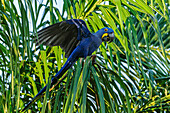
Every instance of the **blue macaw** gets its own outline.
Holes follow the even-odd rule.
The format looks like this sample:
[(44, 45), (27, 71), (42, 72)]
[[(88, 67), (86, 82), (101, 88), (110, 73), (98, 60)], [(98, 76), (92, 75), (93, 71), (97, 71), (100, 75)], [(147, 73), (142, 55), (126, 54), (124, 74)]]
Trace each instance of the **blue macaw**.
[[(60, 46), (65, 52), (67, 60), (63, 67), (57, 73), (52, 79), (51, 82), (51, 86), (53, 86), (57, 81), (75, 62), (80, 58), (85, 58), (88, 56), (89, 56), (101, 45), (102, 41), (107, 41), (112, 42), (114, 38), (114, 33), (112, 29), (107, 27), (103, 28), (92, 34), (88, 29), (84, 21), (80, 19), (73, 19), (69, 20), (63, 21), (47, 27), (43, 29), (38, 32), (38, 40), (36, 37), (36, 45), (45, 44), (43, 45), (52, 46)], [(33, 103), (35, 98), (43, 94), (46, 90), (47, 85), (42, 89), (41, 89), (37, 95), (28, 103), (22, 111), (23, 111), (29, 107), (29, 105)]]

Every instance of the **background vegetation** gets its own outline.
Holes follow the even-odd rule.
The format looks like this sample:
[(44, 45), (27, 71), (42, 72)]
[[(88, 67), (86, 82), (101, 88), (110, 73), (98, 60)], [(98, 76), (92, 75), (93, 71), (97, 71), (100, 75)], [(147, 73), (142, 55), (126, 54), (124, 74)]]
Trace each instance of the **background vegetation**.
[[(92, 58), (88, 57), (85, 59), (79, 59), (75, 65), (70, 69), (56, 85), (56, 87), (46, 92), (45, 96), (41, 98), (31, 106), (27, 112), (36, 112), (38, 111), (52, 113), (61, 112), (65, 113), (72, 112), (79, 112), (83, 113), (90, 112), (99, 112), (103, 113), (108, 112), (112, 113), (116, 112), (120, 113), (125, 112), (150, 112), (148, 111), (166, 112), (170, 111), (170, 36), (170, 0), (83, 0), (63, 0), (63, 4), (62, 13), (56, 6), (59, 2), (55, 0), (47, 0), (46, 2), (34, 0), (1, 0), (0, 3), (0, 84), (0, 112), (19, 112), (38, 92), (43, 87), (47, 84), (49, 79), (59, 70), (66, 60), (64, 53), (60, 47), (45, 47), (41, 45), (40, 47), (35, 47), (32, 38), (35, 33), (44, 27), (57, 22), (73, 18), (86, 20), (85, 21), (91, 32), (95, 32), (99, 29), (105, 26), (111, 27), (114, 31), (116, 38), (111, 44), (103, 43), (95, 53), (97, 56), (94, 63), (92, 63)], [(49, 20), (45, 20), (47, 16), (51, 16)], [(18, 5), (14, 5), (14, 1), (18, 3)]]

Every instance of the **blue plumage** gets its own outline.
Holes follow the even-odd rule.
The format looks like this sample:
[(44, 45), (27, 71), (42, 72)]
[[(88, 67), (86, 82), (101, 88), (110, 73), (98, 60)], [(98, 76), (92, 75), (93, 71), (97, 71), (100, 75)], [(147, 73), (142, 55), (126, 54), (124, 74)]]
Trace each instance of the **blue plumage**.
[[(114, 35), (113, 30), (110, 28), (106, 27), (101, 29), (95, 33), (93, 34), (89, 31), (84, 21), (79, 19), (70, 19), (72, 20), (68, 20), (60, 22), (43, 29), (42, 30), (38, 32), (38, 40), (35, 36), (36, 44), (38, 45), (42, 44), (50, 46), (60, 46), (66, 53), (66, 57), (68, 57), (67, 61), (57, 74), (53, 77), (51, 82), (51, 86), (55, 84), (60, 77), (74, 64), (80, 57), (85, 58), (88, 56), (89, 56), (101, 45), (102, 41), (113, 41)], [(35, 98), (43, 94), (46, 90), (47, 84), (25, 107), (22, 111), (26, 110), (34, 101)]]

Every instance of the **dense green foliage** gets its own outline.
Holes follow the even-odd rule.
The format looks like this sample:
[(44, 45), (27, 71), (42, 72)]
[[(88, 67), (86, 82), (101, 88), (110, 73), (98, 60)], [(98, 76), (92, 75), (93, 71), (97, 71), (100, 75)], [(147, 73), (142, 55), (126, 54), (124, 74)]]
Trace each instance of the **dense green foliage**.
[[(51, 77), (55, 75), (56, 69), (59, 70), (66, 60), (64, 53), (60, 47), (46, 47), (44, 46), (36, 47), (31, 37), (44, 27), (57, 22), (73, 18), (85, 20), (91, 32), (95, 32), (99, 29), (105, 26), (111, 27), (114, 31), (116, 38), (111, 44), (103, 43), (95, 53), (98, 57), (88, 57), (85, 59), (79, 59), (75, 65), (63, 76), (56, 85), (56, 87), (46, 92), (44, 96), (35, 102), (27, 112), (36, 112), (38, 111), (51, 113), (62, 112), (66, 113), (75, 112), (79, 112), (83, 113), (90, 112), (99, 112), (103, 113), (108, 112), (113, 113), (154, 111), (161, 112), (170, 110), (170, 30), (170, 0), (93, 0), (63, 0), (63, 7), (62, 12), (55, 6), (58, 1), (48, 0), (44, 3), (36, 0), (15, 0), (19, 5), (15, 5), (13, 0), (0, 0), (0, 85), (0, 113), (17, 112), (37, 94), (39, 90), (47, 84)], [(49, 20), (45, 20), (47, 16), (51, 16)]]

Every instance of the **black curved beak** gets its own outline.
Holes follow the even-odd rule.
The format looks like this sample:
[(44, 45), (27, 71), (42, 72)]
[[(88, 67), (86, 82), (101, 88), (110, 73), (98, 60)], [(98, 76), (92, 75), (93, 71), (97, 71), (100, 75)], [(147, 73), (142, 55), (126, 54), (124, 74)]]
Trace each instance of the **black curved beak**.
[(113, 41), (114, 37), (114, 32), (113, 32), (109, 34), (109, 43)]

